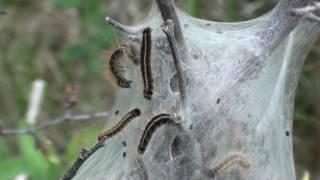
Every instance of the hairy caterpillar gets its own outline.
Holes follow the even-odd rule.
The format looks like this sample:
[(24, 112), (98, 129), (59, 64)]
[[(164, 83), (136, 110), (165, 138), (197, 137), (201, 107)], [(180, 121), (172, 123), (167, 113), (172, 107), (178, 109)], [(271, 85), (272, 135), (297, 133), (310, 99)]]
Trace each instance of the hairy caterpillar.
[(210, 171), (210, 175), (211, 177), (215, 177), (220, 174), (224, 172), (232, 166), (236, 164), (238, 164), (243, 168), (248, 169), (250, 168), (250, 164), (246, 157), (242, 155), (238, 154), (234, 154), (229, 157), (223, 162), (211, 170)]
[(141, 113), (139, 109), (136, 108), (129, 112), (115, 125), (110, 129), (109, 129), (98, 136), (98, 140), (107, 139), (115, 135), (121, 131), (130, 121), (136, 117), (140, 116)]
[(146, 126), (140, 139), (140, 142), (138, 146), (138, 152), (141, 154), (143, 154), (153, 134), (156, 130), (159, 127), (165, 124), (178, 124), (178, 121), (177, 123), (176, 119), (175, 115), (162, 113), (154, 117), (150, 120)]
[(150, 100), (153, 94), (153, 82), (151, 68), (151, 49), (152, 45), (151, 38), (151, 28), (147, 28), (143, 30), (143, 34), (141, 48), (141, 54), (140, 58), (142, 76), (143, 80), (144, 86), (143, 94), (146, 99)]
[(124, 72), (123, 66), (119, 61), (124, 55), (125, 54), (132, 60), (134, 64), (138, 64), (137, 59), (135, 52), (134, 53), (133, 47), (129, 47), (125, 45), (122, 45), (116, 49), (112, 54), (109, 61), (109, 69), (118, 86), (124, 88), (131, 88), (131, 83), (134, 81), (128, 80), (123, 76)]

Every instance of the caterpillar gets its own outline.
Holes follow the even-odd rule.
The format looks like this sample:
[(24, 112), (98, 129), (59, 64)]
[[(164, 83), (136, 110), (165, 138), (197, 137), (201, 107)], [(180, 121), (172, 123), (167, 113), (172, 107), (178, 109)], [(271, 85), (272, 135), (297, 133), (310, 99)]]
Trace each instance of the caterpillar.
[(98, 141), (107, 139), (115, 135), (121, 131), (131, 120), (139, 116), (140, 116), (141, 113), (139, 109), (135, 108), (129, 112), (115, 125), (110, 129), (109, 129), (98, 136)]
[(150, 100), (153, 94), (153, 82), (151, 68), (151, 49), (152, 45), (151, 38), (151, 28), (147, 28), (143, 30), (143, 34), (141, 48), (140, 54), (141, 53), (140, 57), (141, 69), (143, 81), (144, 86), (143, 95), (147, 100)]
[(140, 142), (138, 146), (138, 153), (143, 154), (146, 149), (147, 145), (148, 145), (151, 138), (153, 134), (156, 130), (159, 127), (165, 124), (174, 124), (176, 125), (180, 123), (176, 120), (176, 119), (175, 115), (171, 114), (162, 113), (157, 115), (150, 120), (146, 126), (140, 139)]
[(226, 171), (227, 169), (236, 164), (238, 164), (243, 168), (248, 169), (250, 168), (250, 164), (246, 157), (242, 155), (238, 154), (234, 154), (227, 158), (226, 160), (216, 167), (212, 169), (210, 173), (212, 177), (215, 177), (220, 174)]
[(123, 76), (124, 71), (123, 66), (119, 61), (120, 58), (125, 54), (127, 54), (129, 58), (133, 61), (134, 64), (137, 64), (137, 58), (135, 52), (134, 53), (133, 47), (129, 47), (125, 45), (122, 45), (116, 49), (112, 54), (109, 61), (109, 69), (111, 73), (113, 78), (115, 79), (118, 86), (124, 88), (131, 88), (131, 83), (134, 81), (128, 80)]

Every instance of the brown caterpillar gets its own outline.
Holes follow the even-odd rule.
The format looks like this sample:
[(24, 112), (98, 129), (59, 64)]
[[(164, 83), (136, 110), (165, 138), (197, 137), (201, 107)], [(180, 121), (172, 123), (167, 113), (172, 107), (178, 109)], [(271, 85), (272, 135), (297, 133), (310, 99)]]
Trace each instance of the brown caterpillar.
[(130, 121), (136, 117), (140, 116), (141, 113), (139, 109), (136, 108), (129, 112), (115, 125), (110, 129), (104, 132), (98, 136), (98, 141), (104, 139), (104, 140), (109, 138), (115, 135), (121, 131)]
[(236, 164), (238, 164), (243, 168), (248, 169), (250, 168), (250, 164), (246, 157), (242, 155), (236, 154), (229, 156), (224, 162), (223, 162), (219, 165), (211, 170), (210, 171), (210, 175), (211, 177), (215, 177), (220, 174), (226, 171), (227, 169)]
[(141, 69), (144, 86), (143, 94), (146, 99), (150, 100), (153, 94), (153, 82), (151, 68), (151, 49), (152, 45), (151, 36), (151, 28), (147, 28), (143, 30), (143, 34), (141, 48), (141, 54), (140, 58), (141, 64)]
[(134, 81), (128, 80), (123, 76), (124, 71), (123, 67), (119, 61), (120, 58), (125, 54), (127, 54), (130, 59), (132, 60), (134, 64), (137, 64), (137, 58), (135, 53), (133, 49), (133, 47), (127, 47), (126, 45), (122, 45), (116, 49), (112, 54), (109, 61), (109, 69), (111, 73), (113, 78), (115, 79), (118, 86), (124, 88), (131, 88), (131, 83)]
[(180, 123), (178, 121), (177, 123), (175, 116), (172, 114), (167, 114), (163, 113), (154, 117), (150, 120), (146, 126), (140, 139), (140, 142), (138, 146), (138, 152), (141, 154), (143, 154), (153, 134), (156, 130), (159, 127), (165, 124), (174, 124), (176, 125)]

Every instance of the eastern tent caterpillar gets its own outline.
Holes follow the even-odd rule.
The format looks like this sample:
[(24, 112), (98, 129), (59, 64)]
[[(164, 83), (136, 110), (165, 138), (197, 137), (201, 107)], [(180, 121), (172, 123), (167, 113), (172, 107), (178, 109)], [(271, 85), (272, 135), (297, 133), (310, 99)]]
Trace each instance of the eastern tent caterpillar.
[(136, 57), (134, 50), (130, 47), (125, 46), (127, 45), (122, 45), (116, 49), (112, 54), (109, 61), (109, 69), (112, 75), (112, 76), (116, 81), (118, 86), (124, 88), (131, 88), (131, 84), (132, 82), (131, 80), (127, 80), (123, 75), (124, 72), (123, 67), (119, 61), (119, 59), (125, 54), (123, 53), (127, 54), (130, 59), (132, 59), (133, 63), (136, 64), (137, 64)]
[(214, 177), (226, 171), (227, 169), (236, 164), (238, 164), (243, 168), (248, 169), (250, 168), (250, 164), (246, 157), (242, 155), (236, 154), (229, 156), (224, 162), (223, 162), (219, 165), (213, 169), (212, 169), (210, 174)]
[(144, 86), (143, 94), (146, 99), (150, 100), (152, 96), (153, 92), (153, 82), (151, 68), (151, 49), (152, 45), (151, 36), (151, 28), (147, 28), (143, 30), (143, 34), (141, 48), (141, 57), (140, 55), (141, 61), (141, 69)]
[(140, 139), (140, 142), (138, 146), (138, 152), (141, 154), (143, 154), (153, 134), (156, 130), (159, 127), (165, 124), (177, 124), (180, 122), (176, 121), (176, 117), (172, 114), (167, 114), (163, 113), (154, 117), (150, 120), (146, 126)]
[(107, 139), (115, 135), (121, 131), (130, 121), (141, 114), (140, 110), (136, 108), (129, 112), (115, 125), (110, 129), (104, 132), (100, 135), (98, 137), (98, 141), (102, 140), (103, 139)]

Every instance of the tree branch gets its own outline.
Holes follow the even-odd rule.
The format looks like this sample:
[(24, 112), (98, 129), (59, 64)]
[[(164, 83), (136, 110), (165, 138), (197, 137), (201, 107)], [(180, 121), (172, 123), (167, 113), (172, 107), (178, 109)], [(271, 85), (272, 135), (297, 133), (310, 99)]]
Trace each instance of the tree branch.
[(62, 180), (68, 180), (72, 179), (77, 172), (78, 170), (85, 161), (93, 154), (99, 149), (104, 146), (105, 139), (102, 139), (96, 143), (94, 147), (93, 146), (90, 150), (82, 149), (82, 150), (76, 160), (73, 164), (63, 176), (61, 179)]
[(315, 12), (320, 10), (320, 2), (314, 2), (309, 5), (301, 8), (294, 8), (292, 11), (293, 14), (297, 16), (299, 16), (308, 20), (313, 21), (320, 22), (320, 17), (315, 15), (314, 12), (315, 14)]
[(300, 19), (296, 16), (292, 16), (292, 9), (306, 6), (311, 0), (280, 0), (280, 1), (268, 17), (270, 18), (265, 19), (265, 26), (270, 27), (264, 29), (260, 32), (258, 33), (260, 37), (264, 42), (265, 40), (265, 46), (267, 47), (268, 51), (271, 51), (278, 46), (281, 41), (296, 27)]
[(139, 31), (132, 28), (128, 26), (124, 25), (117, 21), (109, 17), (106, 17), (105, 19), (107, 22), (108, 23), (115, 28), (127, 34), (133, 36), (131, 35), (136, 35)]
[(70, 111), (66, 111), (63, 116), (57, 118), (46, 122), (37, 126), (32, 127), (27, 129), (0, 129), (0, 136), (19, 135), (28, 134), (32, 134), (39, 130), (45, 129), (56, 126), (64, 122), (68, 122), (75, 121), (79, 122), (80, 121), (84, 121), (101, 118), (106, 117), (110, 114), (107, 112), (102, 112), (91, 114), (71, 115), (70, 116)]
[(165, 33), (170, 46), (174, 62), (177, 72), (179, 84), (179, 88), (182, 107), (186, 105), (186, 81), (183, 73), (182, 62), (182, 61), (186, 61), (189, 56), (188, 55), (187, 47), (185, 41), (181, 27), (179, 19), (175, 10), (175, 8), (173, 0), (156, 0), (157, 4), (162, 16), (164, 23), (162, 26), (162, 29)]
[(185, 42), (181, 28), (181, 26), (178, 17), (176, 13), (175, 8), (173, 1), (174, 0), (156, 0), (158, 6), (162, 17), (164, 22), (166, 22), (167, 19), (172, 19), (172, 20), (174, 24), (174, 35), (177, 42), (179, 48), (185, 47)]
[(166, 34), (169, 44), (172, 54), (175, 67), (176, 67), (179, 87), (181, 102), (184, 107), (186, 104), (186, 97), (187, 99), (186, 92), (186, 81), (183, 75), (182, 64), (181, 66), (182, 59), (179, 51), (178, 48), (177, 42), (174, 35), (174, 23), (172, 19), (167, 19), (162, 25), (162, 29), (165, 34)]

